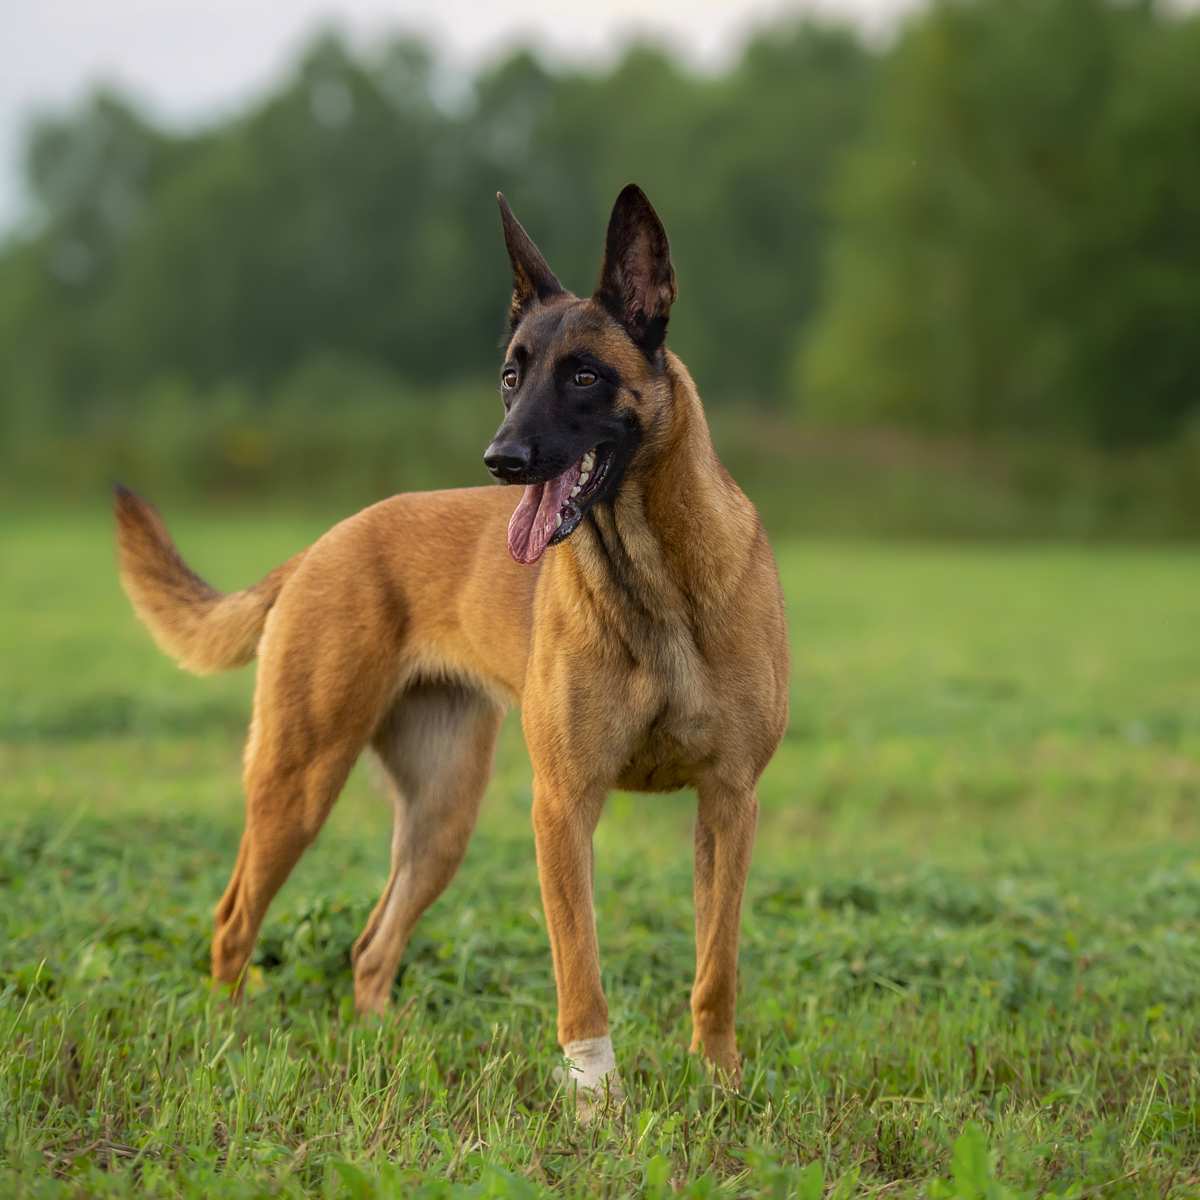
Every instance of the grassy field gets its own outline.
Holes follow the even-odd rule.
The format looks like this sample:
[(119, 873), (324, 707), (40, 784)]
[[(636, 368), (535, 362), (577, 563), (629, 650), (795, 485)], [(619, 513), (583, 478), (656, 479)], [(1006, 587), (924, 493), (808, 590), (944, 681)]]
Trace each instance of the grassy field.
[[(238, 769), (251, 672), (195, 681), (160, 658), (128, 612), (114, 580), (108, 526), (100, 516), (0, 524), (0, 1193), (5, 1195), (694, 1196), (1197, 1196), (1200, 1184), (1200, 558), (1190, 551), (1037, 549), (801, 542), (780, 545), (795, 652), (792, 729), (763, 784), (764, 813), (746, 912), (740, 1014), (747, 1079), (737, 1095), (714, 1090), (686, 1053), (691, 947), (689, 798), (614, 796), (597, 835), (598, 914), (615, 1040), (630, 1099), (619, 1119), (580, 1128), (556, 1096), (552, 981), (528, 830), (529, 776), (515, 720), (510, 720), (481, 826), (458, 879), (417, 930), (386, 1021), (353, 1020), (347, 952), (385, 878), (390, 814), (360, 767), (322, 837), (274, 905), (257, 953), (248, 1002), (235, 1008), (210, 993), (204, 977), (210, 914), (231, 867), (240, 826)], [(184, 553), (219, 585), (245, 584), (320, 531), (321, 521), (237, 514), (174, 521)]]

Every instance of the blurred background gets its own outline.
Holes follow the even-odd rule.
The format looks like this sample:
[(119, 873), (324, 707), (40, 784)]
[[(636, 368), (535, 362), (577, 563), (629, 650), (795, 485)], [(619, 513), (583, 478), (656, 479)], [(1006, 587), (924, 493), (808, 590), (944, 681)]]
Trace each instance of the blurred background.
[(1200, 18), (1192, 6), (1140, 0), (846, 0), (821, 4), (526, 5), (484, 10), (465, 3), (109, 4), (46, 3), (9, 14), (0, 113), (0, 493), (10, 506), (99, 505), (115, 477), (164, 502), (294, 507), (340, 512), (399, 490), (486, 482), (479, 455), (500, 416), (494, 381), (509, 282), (493, 195), (501, 188), (567, 285), (583, 292), (594, 283), (608, 207), (625, 181), (643, 184), (670, 231), (681, 291), (670, 339), (700, 383), (723, 455), (777, 531), (977, 537), (1182, 538), (1200, 533)]
[[(746, 0), (533, 0), (511, 7), (452, 0), (29, 0), (6, 5), (0, 52), (0, 779), (0, 1142), (0, 1195), (815, 1195), (931, 1196), (1200, 1196), (1200, 186), (1200, 5), (1132, 0)], [(568, 287), (591, 290), (613, 197), (631, 179), (644, 186), (669, 228), (680, 288), (669, 337), (700, 383), (721, 455), (766, 517), (786, 597), (794, 647), (790, 727), (760, 787), (760, 831), (744, 914), (740, 1015), (748, 1094), (714, 1103), (686, 1062), (692, 922), (689, 800), (614, 795), (596, 836), (598, 925), (631, 1119), (600, 1136), (554, 1119), (552, 987), (529, 836), (530, 767), (511, 717), (465, 868), (408, 947), (394, 1020), (371, 1030), (350, 1021), (348, 949), (386, 878), (388, 809), (361, 768), (266, 921), (244, 1007), (215, 1004), (204, 979), (212, 904), (226, 883), (244, 820), (237, 773), (254, 671), (186, 680), (138, 626), (115, 579), (108, 484), (119, 479), (159, 503), (186, 559), (218, 588), (244, 587), (359, 507), (401, 490), (488, 483), (480, 456), (500, 418), (499, 349), (511, 285), (494, 196), (502, 188)]]

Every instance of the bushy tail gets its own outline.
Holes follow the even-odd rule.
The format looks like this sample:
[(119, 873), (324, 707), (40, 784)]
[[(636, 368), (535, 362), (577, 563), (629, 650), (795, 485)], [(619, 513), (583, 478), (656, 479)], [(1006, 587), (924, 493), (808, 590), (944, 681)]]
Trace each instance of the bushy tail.
[(254, 659), (267, 615), (284, 583), (300, 563), (303, 551), (249, 588), (225, 595), (212, 588), (189, 568), (176, 549), (159, 514), (150, 504), (118, 484), (114, 490), (120, 580), (140, 620), (147, 626), (158, 646), (189, 672), (206, 674), (241, 666)]

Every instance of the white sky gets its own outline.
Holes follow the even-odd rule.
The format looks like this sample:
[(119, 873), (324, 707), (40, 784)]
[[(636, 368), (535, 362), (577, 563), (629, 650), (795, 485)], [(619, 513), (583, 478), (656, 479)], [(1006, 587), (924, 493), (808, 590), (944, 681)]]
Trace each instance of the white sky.
[(669, 41), (698, 64), (718, 65), (737, 49), (747, 30), (784, 14), (807, 10), (853, 18), (881, 31), (915, 0), (744, 0), (734, 4), (711, 0), (525, 0), (521, 4), (484, 3), (473, 0), (213, 0), (9, 0), (3, 6), (3, 43), (0, 49), (0, 227), (9, 225), (20, 209), (19, 162), (22, 130), (31, 110), (63, 106), (100, 79), (119, 84), (163, 120), (196, 122), (239, 103), (275, 78), (315, 28), (334, 22), (357, 41), (398, 29), (424, 34), (454, 63), (467, 67), (497, 56), (513, 44), (531, 42), (552, 54), (580, 61), (605, 61), (637, 32)]

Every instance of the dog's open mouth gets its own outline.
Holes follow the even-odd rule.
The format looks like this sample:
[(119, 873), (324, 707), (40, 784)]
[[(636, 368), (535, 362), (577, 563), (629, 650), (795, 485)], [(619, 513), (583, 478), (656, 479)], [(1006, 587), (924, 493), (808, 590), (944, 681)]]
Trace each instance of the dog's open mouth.
[(543, 482), (528, 485), (509, 522), (507, 536), (510, 553), (517, 562), (527, 565), (535, 563), (549, 546), (565, 540), (577, 527), (604, 483), (611, 455), (604, 447), (595, 447), (561, 474)]

